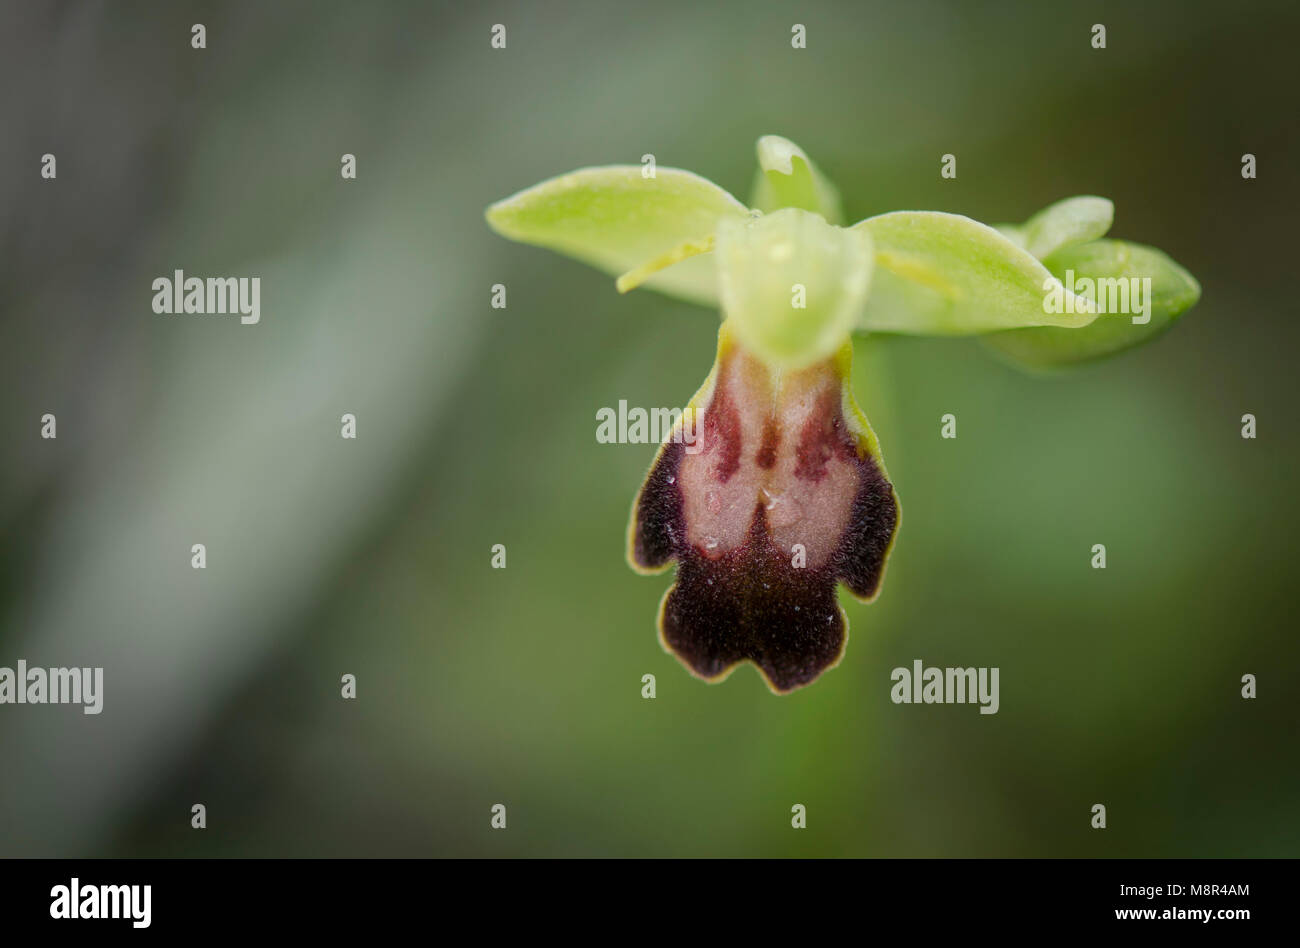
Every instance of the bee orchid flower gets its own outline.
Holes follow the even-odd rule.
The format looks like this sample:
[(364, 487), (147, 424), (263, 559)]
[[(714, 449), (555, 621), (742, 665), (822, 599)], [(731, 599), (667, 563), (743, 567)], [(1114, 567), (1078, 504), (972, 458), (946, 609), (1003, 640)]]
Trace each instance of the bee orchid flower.
[[(777, 694), (807, 685), (841, 659), (848, 623), (836, 595), (838, 583), (862, 601), (877, 595), (898, 528), (900, 510), (875, 437), (848, 384), (854, 333), (883, 332), (931, 335), (978, 335), (1005, 359), (1037, 371), (1061, 368), (1126, 349), (1164, 330), (1200, 297), (1197, 281), (1157, 249), (1107, 238), (1114, 207), (1102, 197), (1077, 197), (1053, 204), (1021, 225), (987, 226), (964, 216), (930, 211), (885, 213), (842, 227), (840, 195), (798, 145), (773, 135), (758, 141), (759, 168), (750, 207), (696, 174), (674, 168), (607, 166), (582, 169), (535, 185), (489, 207), (487, 222), (507, 238), (555, 249), (614, 275), (620, 293), (642, 286), (722, 311), (714, 368), (661, 447), (633, 506), (627, 557), (636, 571), (656, 574), (676, 562), (677, 574), (659, 609), (660, 642), (694, 674), (709, 681), (724, 679), (738, 663), (752, 662)], [(1114, 306), (1117, 286), (1140, 318)]]

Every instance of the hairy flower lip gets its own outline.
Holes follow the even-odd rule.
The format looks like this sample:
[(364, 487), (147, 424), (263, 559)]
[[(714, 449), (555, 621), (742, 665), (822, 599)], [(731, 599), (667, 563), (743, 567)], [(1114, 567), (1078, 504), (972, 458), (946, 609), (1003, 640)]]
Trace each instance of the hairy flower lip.
[(671, 436), (663, 443), (634, 504), (628, 531), (628, 561), (640, 573), (660, 573), (676, 561), (677, 579), (661, 601), (657, 622), (660, 643), (696, 676), (708, 681), (723, 681), (739, 663), (754, 663), (773, 692), (783, 694), (808, 684), (839, 662), (846, 642), (849, 622), (834, 593), (840, 581), (857, 600), (870, 601), (878, 594), (899, 521), (898, 503), (879, 455), (878, 444), (847, 386), (852, 350), (848, 343), (833, 358), (798, 372), (772, 373), (734, 338), (729, 321), (721, 326), (714, 370), (686, 409), (699, 417), (696, 434), (701, 453), (691, 455)]

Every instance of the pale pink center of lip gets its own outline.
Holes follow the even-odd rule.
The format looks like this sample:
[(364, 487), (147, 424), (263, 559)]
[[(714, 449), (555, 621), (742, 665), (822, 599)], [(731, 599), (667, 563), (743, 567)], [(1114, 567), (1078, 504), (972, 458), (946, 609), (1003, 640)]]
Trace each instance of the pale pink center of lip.
[(808, 569), (823, 566), (833, 555), (848, 524), (860, 476), (841, 414), (842, 381), (829, 361), (774, 380), (765, 366), (736, 347), (724, 355), (711, 396), (700, 414), (700, 452), (683, 456), (679, 476), (688, 541), (707, 558), (718, 558), (746, 542), (755, 515), (763, 516), (769, 537), (777, 548), (790, 553), (796, 543), (804, 547)]

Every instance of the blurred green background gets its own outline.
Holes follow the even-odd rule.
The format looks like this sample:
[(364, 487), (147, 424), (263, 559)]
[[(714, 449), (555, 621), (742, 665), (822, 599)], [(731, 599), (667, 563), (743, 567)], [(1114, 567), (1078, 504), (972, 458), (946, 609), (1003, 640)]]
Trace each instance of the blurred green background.
[[(1296, 4), (757, 4), (735, 3), (4, 3), (0, 10), (0, 180), (4, 211), (0, 251), (0, 664), (104, 665), (105, 712), (0, 705), (0, 855), (1253, 856), (1300, 853), (1295, 551), (1295, 412)], [(936, 209), (1013, 222), (1064, 196), (1095, 192), (1116, 202), (1114, 235), (1161, 247), (1202, 282), (1203, 301), (1156, 343), (1065, 377), (1037, 380), (1004, 366), (973, 340), (873, 338), (858, 342), (854, 388), (878, 435), (905, 514), (880, 600), (849, 603), (850, 637), (843, 663), (806, 690), (778, 699), (747, 665), (716, 687), (693, 680), (656, 642), (654, 613), (670, 579), (637, 577), (623, 562), (626, 517), (654, 447), (595, 442), (599, 407), (684, 405), (711, 365), (717, 315), (646, 292), (619, 298), (609, 278), (558, 256), (496, 238), (481, 217), (488, 202), (583, 164), (657, 162), (696, 171), (746, 199), (761, 133), (796, 140), (840, 186), (850, 220), (892, 209)], [(153, 315), (150, 282), (178, 267), (193, 275), (261, 276), (262, 323)], [(1001, 711), (890, 703), (890, 669), (925, 663), (1001, 667)], [(58, 414), (58, 440), (39, 439), (39, 416)], [(942, 413), (958, 415), (958, 440), (939, 439)], [(508, 805), (508, 831), (489, 829), (492, 804)], [(357, 414), (358, 440), (339, 438), (341, 413)], [(339, 178), (341, 154), (357, 155), (358, 180)], [(209, 829), (190, 829), (191, 804), (207, 805)], [(57, 154), (57, 181), (38, 177), (43, 153)], [(1242, 413), (1258, 415), (1258, 440), (1240, 438)], [(1259, 179), (1240, 178), (1242, 153), (1257, 154)], [(1108, 805), (1109, 829), (1089, 829), (1095, 802)], [(957, 180), (939, 178), (940, 155), (957, 155)], [(339, 697), (342, 674), (358, 676), (358, 700)], [(492, 24), (507, 25), (507, 50), (489, 48)], [(207, 544), (208, 569), (190, 569), (194, 542)], [(490, 569), (492, 544), (507, 545), (508, 569)], [(1257, 700), (1240, 698), (1242, 674), (1259, 677)], [(1096, 542), (1108, 546), (1108, 569), (1088, 568)], [(807, 830), (790, 829), (792, 804), (808, 807)], [(208, 49), (190, 49), (194, 22), (207, 25)], [(808, 49), (790, 49), (794, 22), (806, 24)], [(508, 309), (488, 305), (496, 282), (508, 285)], [(657, 675), (657, 699), (639, 697), (645, 673)], [(1104, 52), (1088, 42), (1096, 22), (1109, 30)]]

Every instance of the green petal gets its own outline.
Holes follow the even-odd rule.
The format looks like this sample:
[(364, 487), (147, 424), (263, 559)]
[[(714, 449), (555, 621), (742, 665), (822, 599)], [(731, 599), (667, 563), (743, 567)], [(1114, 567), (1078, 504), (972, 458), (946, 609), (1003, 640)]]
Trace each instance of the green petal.
[(798, 145), (780, 136), (769, 135), (758, 139), (757, 151), (760, 168), (756, 177), (751, 205), (765, 213), (787, 207), (800, 209), (820, 214), (831, 224), (843, 223), (839, 193)]
[[(548, 248), (566, 254), (616, 276), (635, 269), (657, 258), (673, 259), (673, 251), (685, 244), (700, 245), (714, 234), (721, 220), (747, 220), (750, 212), (729, 193), (700, 176), (676, 168), (658, 168), (653, 178), (644, 177), (642, 166), (608, 166), (583, 169), (542, 182), (490, 206), (485, 217), (497, 232), (511, 239)], [(716, 272), (711, 256), (698, 256), (653, 274), (644, 285), (673, 296), (708, 305), (717, 305)]]
[(1113, 221), (1113, 203), (1107, 199), (1093, 196), (1078, 196), (1056, 202), (1034, 215), (1023, 225), (998, 225), (997, 229), (1019, 246), (1041, 260), (1063, 247), (1100, 238), (1106, 234)]
[(1132, 315), (1115, 313), (1099, 315), (1093, 323), (1081, 329), (1028, 329), (993, 334), (984, 338), (987, 345), (1020, 365), (1038, 369), (1060, 368), (1110, 355), (1148, 340), (1172, 326), (1176, 319), (1198, 301), (1201, 288), (1193, 276), (1158, 249), (1112, 238), (1067, 246), (1044, 260), (1049, 269), (1061, 279), (1067, 279), (1071, 270), (1075, 279), (1150, 279), (1150, 314), (1137, 314), (1139, 320), (1149, 317), (1149, 321), (1134, 323)]
[(962, 335), (1033, 326), (1080, 327), (1093, 321), (1085, 301), (1075, 302), (1076, 313), (1056, 314), (1046, 312), (1044, 298), (1057, 281), (1042, 263), (999, 231), (964, 216), (935, 212), (897, 212), (866, 219), (849, 230), (870, 232), (875, 244), (875, 270), (871, 294), (857, 328), (864, 330), (937, 335)]
[(829, 226), (819, 215), (788, 207), (763, 217), (724, 221), (718, 232), (716, 253), (723, 310), (743, 344), (768, 364), (783, 369), (796, 369), (832, 355), (852, 333), (872, 280), (872, 246), (870, 233)]

